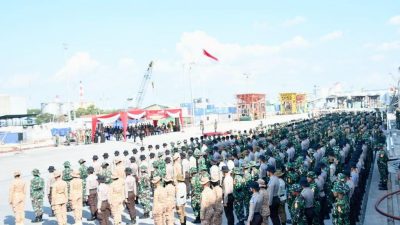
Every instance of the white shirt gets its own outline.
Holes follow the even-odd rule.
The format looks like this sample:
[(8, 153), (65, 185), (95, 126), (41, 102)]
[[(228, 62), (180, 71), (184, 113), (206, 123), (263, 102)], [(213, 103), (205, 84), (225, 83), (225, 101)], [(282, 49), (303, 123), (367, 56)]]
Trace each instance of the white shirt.
[(287, 198), (286, 194), (285, 181), (284, 183), (283, 179), (279, 178), (279, 186), (278, 195), (280, 199), (280, 201), (285, 201)]
[(190, 169), (190, 162), (189, 160), (185, 158), (185, 159), (182, 160), (182, 165), (183, 175), (185, 179), (186, 177), (186, 173), (188, 173)]
[(228, 202), (228, 195), (233, 193), (233, 179), (232, 177), (229, 173), (224, 177), (223, 182), (223, 186), (222, 184), (223, 190), (223, 202), (226, 203)]
[(228, 160), (227, 163), (227, 167), (228, 167), (231, 172), (232, 170), (235, 166), (234, 162), (232, 160)]
[(109, 194), (109, 189), (108, 185), (107, 185), (103, 183), (101, 183), (98, 187), (98, 199), (97, 208), (100, 209), (101, 207), (101, 203), (104, 201), (108, 200)]
[(133, 191), (136, 197), (137, 193), (136, 180), (134, 176), (130, 175), (126, 177), (125, 182), (125, 198), (128, 198), (128, 192)]
[(179, 206), (185, 205), (186, 203), (187, 194), (186, 189), (186, 184), (183, 182), (178, 182), (177, 186), (176, 187), (176, 204)]
[(98, 185), (97, 176), (93, 174), (91, 174), (87, 177), (86, 182), (86, 193), (84, 193), (88, 196), (89, 195), (89, 191), (92, 189), (97, 189), (98, 187)]
[(211, 165), (210, 172), (210, 176), (211, 178), (215, 177), (219, 177), (220, 176), (219, 171), (219, 167), (215, 165), (213, 165), (212, 167)]
[(196, 166), (196, 158), (193, 156), (192, 155), (189, 159), (190, 165), (190, 170), (192, 168), (196, 168), (197, 164)]

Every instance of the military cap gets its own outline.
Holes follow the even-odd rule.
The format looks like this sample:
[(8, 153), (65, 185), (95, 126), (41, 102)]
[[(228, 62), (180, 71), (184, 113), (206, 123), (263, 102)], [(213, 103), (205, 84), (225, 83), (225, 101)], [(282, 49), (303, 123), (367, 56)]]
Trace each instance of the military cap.
[(35, 168), (34, 170), (33, 168), (32, 175), (34, 176), (38, 176), (40, 174), (39, 170)]
[(233, 174), (238, 175), (242, 175), (243, 173), (241, 169), (237, 167), (236, 166), (233, 170)]
[(259, 190), (259, 188), (260, 188), (258, 183), (253, 181), (249, 184), (249, 188), (250, 188), (254, 189)]
[(177, 141), (177, 145), (180, 145), (181, 143), (181, 141)]
[(337, 178), (339, 181), (344, 182), (346, 181), (346, 176), (342, 173), (338, 173)]
[(151, 152), (149, 156), (151, 157), (149, 158), (154, 158), (155, 157), (155, 153), (153, 152), (152, 153)]
[(307, 177), (314, 179), (316, 178), (316, 175), (314, 171), (310, 171), (308, 172), (307, 173)]
[(284, 172), (281, 171), (283, 170), (279, 169), (275, 171), (277, 172), (274, 173), (275, 176), (280, 177), (285, 174), (284, 173)]
[(332, 192), (340, 193), (341, 194), (345, 194), (346, 192), (346, 191), (343, 187), (343, 186), (338, 183), (335, 183), (333, 187)]
[(91, 158), (94, 160), (98, 160), (98, 157), (99, 156), (95, 155)]
[(166, 147), (167, 145), (167, 143), (163, 143), (163, 146)]
[(101, 166), (102, 167), (104, 168), (105, 167), (109, 166), (109, 163), (105, 162), (103, 162)]
[(87, 168), (87, 172), (90, 173), (94, 173), (94, 168), (91, 166)]
[(203, 185), (209, 183), (210, 181), (208, 177), (202, 177), (200, 181), (200, 184)]
[(266, 171), (268, 172), (275, 173), (275, 167), (268, 165)]
[(169, 182), (173, 181), (173, 178), (170, 176), (166, 176), (164, 179), (165, 182)]
[(115, 151), (114, 154), (115, 156), (119, 156), (120, 152), (119, 154), (119, 151)]
[(301, 177), (299, 183), (302, 187), (309, 187), (309, 184), (306, 178), (307, 177)]
[(130, 159), (130, 162), (132, 162), (136, 161), (136, 158), (133, 156), (132, 156), (128, 159)]
[(186, 145), (187, 141), (185, 138), (183, 142), (184, 143), (185, 143)]
[(104, 158), (108, 158), (109, 157), (108, 153), (104, 153), (103, 156)]
[(173, 146), (176, 144), (172, 141), (171, 143), (170, 141), (170, 145)]
[(87, 160), (81, 159), (77, 162), (80, 164), (82, 164), (86, 162), (86, 161)]
[(195, 149), (194, 153), (194, 157), (195, 155), (197, 157), (202, 155), (201, 151), (199, 149)]
[(160, 182), (161, 178), (158, 176), (154, 177), (151, 181), (154, 185), (155, 184), (159, 182)]
[(221, 171), (225, 173), (229, 172), (229, 170), (228, 166), (222, 166)]
[(65, 161), (64, 163), (64, 167), (69, 168), (71, 165), (69, 161)]
[(129, 152), (126, 150), (124, 150), (123, 153), (125, 156), (129, 155)]
[(147, 166), (145, 165), (141, 165), (140, 168), (141, 171), (143, 172), (147, 172)]
[(264, 155), (260, 155), (258, 158), (260, 159), (258, 160), (265, 161), (266, 159)]
[(266, 187), (265, 181), (262, 179), (258, 179), (257, 182), (258, 183), (260, 188), (262, 187)]
[(242, 166), (243, 169), (248, 169), (249, 167), (248, 163), (247, 162), (243, 162), (241, 166)]
[(140, 160), (145, 160), (146, 159), (145, 155), (140, 155)]
[(141, 148), (140, 146), (140, 150), (143, 151), (146, 149), (142, 146)]
[(162, 157), (163, 155), (163, 153), (162, 152), (158, 152), (158, 157)]
[(125, 167), (125, 172), (126, 174), (131, 175), (132, 173), (132, 168), (127, 167), (126, 169)]
[(294, 164), (292, 162), (288, 162), (286, 165), (286, 168), (289, 169), (290, 169), (294, 168)]
[(48, 172), (52, 173), (52, 172), (56, 171), (55, 170), (54, 166), (49, 166), (48, 168)]
[(155, 145), (155, 148), (158, 149), (160, 148), (160, 145), (156, 144), (158, 145)]
[(138, 152), (137, 148), (133, 148), (132, 150), (133, 154), (136, 154)]
[(299, 192), (300, 193), (302, 189), (302, 187), (298, 184), (293, 184), (291, 188), (291, 191), (294, 192)]
[(166, 155), (169, 155), (170, 154), (170, 150), (167, 149), (165, 152)]

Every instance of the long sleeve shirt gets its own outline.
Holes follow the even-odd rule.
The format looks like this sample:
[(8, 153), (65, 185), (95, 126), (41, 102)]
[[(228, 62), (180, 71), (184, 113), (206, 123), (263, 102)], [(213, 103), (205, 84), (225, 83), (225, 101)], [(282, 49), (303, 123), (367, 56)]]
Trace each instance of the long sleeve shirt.
[(128, 198), (128, 193), (133, 191), (136, 197), (137, 195), (137, 191), (136, 180), (134, 176), (130, 175), (126, 177), (125, 182), (125, 198)]
[(268, 184), (269, 196), (269, 204), (271, 207), (274, 196), (275, 197), (278, 197), (279, 187), (280, 185), (278, 177), (277, 177), (274, 175), (270, 177), (270, 180)]
[(248, 222), (251, 222), (253, 220), (254, 214), (255, 213), (260, 213), (261, 215), (262, 203), (263, 197), (258, 193), (260, 192), (254, 192), (250, 201), (249, 212), (248, 218)]
[(231, 175), (229, 174), (228, 174), (224, 177), (223, 182), (223, 201), (225, 205), (228, 201), (228, 195), (233, 193), (233, 179)]

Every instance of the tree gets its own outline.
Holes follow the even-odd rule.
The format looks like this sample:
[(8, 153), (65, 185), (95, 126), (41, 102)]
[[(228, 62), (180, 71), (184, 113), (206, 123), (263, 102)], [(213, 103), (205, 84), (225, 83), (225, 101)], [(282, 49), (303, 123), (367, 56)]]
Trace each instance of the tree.
[(53, 121), (54, 116), (53, 114), (45, 113), (41, 114), (43, 113), (36, 115), (36, 124), (41, 125), (39, 124), (47, 123)]

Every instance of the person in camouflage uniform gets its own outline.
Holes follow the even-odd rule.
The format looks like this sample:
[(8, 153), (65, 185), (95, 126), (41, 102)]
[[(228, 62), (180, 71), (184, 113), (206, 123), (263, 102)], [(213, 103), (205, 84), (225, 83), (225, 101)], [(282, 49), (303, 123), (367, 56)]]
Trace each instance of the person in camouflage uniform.
[(34, 210), (36, 218), (31, 221), (34, 223), (41, 222), (44, 220), (42, 219), (43, 213), (43, 209), (44, 189), (44, 179), (40, 177), (40, 173), (38, 169), (34, 169), (32, 172), (33, 178), (31, 181), (30, 188), (30, 194), (32, 205), (32, 207)]
[(333, 225), (349, 225), (350, 223), (349, 216), (350, 212), (350, 208), (348, 199), (345, 197), (346, 193), (346, 192), (343, 188), (343, 186), (337, 185), (335, 185), (332, 191), (333, 191), (335, 196), (336, 196), (336, 202), (334, 203), (332, 217), (333, 215)]
[(233, 190), (234, 202), (234, 209), (236, 217), (239, 220), (238, 225), (244, 225), (245, 218), (244, 211), (244, 206), (245, 204), (244, 199), (245, 191), (247, 191), (246, 184), (244, 179), (242, 176), (243, 174), (240, 168), (235, 168), (233, 169), (234, 179), (234, 186)]
[(101, 166), (102, 167), (101, 171), (99, 175), (103, 176), (105, 179), (105, 184), (111, 184), (112, 182), (111, 176), (112, 174), (111, 170), (109, 168), (109, 164), (107, 162), (103, 162)]
[(304, 198), (300, 195), (302, 188), (299, 184), (293, 184), (291, 188), (291, 194), (293, 197), (293, 201), (291, 201), (290, 206), (291, 210), (290, 211), (293, 225), (306, 225), (307, 223), (304, 212), (305, 208), (305, 202)]
[(383, 147), (384, 146), (380, 146), (380, 150), (378, 152), (378, 156), (377, 163), (380, 176), (380, 179), (379, 190), (387, 190), (388, 172), (388, 167), (387, 163), (388, 161), (388, 157)]
[(80, 159), (78, 162), (80, 165), (79, 171), (80, 175), (80, 179), (82, 179), (83, 191), (82, 202), (83, 200), (83, 205), (86, 205), (86, 196), (85, 198), (86, 190), (86, 178), (88, 177), (87, 168), (85, 165), (85, 161), (86, 162), (84, 159)]
[[(68, 199), (70, 198), (70, 181), (73, 179), (71, 173), (72, 175), (72, 172), (71, 165), (69, 161), (65, 161), (64, 164), (64, 169), (62, 173), (62, 180), (66, 182), (67, 184), (67, 194)], [(67, 212), (72, 212), (71, 203), (69, 199), (67, 203)]]
[(141, 172), (141, 176), (139, 182), (139, 191), (138, 195), (139, 199), (139, 203), (143, 206), (144, 213), (141, 219), (149, 218), (150, 216), (151, 206), (151, 202), (150, 197), (151, 199), (150, 186), (150, 177), (148, 173), (148, 170), (145, 164), (140, 167)]
[[(319, 189), (315, 181), (316, 175), (314, 171), (309, 171), (307, 174), (307, 180), (309, 184), (310, 189), (314, 192), (314, 203), (313, 201), (314, 209), (314, 215), (319, 215), (320, 211), (321, 211), (321, 207), (319, 199)], [(313, 221), (313, 225), (318, 225), (320, 224), (318, 216), (314, 216)]]
[(192, 175), (191, 184), (192, 188), (191, 197), (191, 206), (193, 210), (194, 215), (196, 219), (195, 220), (193, 223), (200, 223), (200, 199), (202, 190), (202, 186), (200, 183), (201, 177), (199, 173), (197, 173), (196, 168), (191, 168), (190, 172)]
[(288, 162), (286, 166), (287, 172), (285, 179), (286, 183), (288, 189), (290, 189), (292, 185), (298, 183), (299, 179), (299, 175), (297, 173), (294, 169), (294, 164), (292, 162)]
[(248, 188), (251, 182), (252, 182), (252, 178), (251, 174), (249, 170), (250, 169), (249, 164), (245, 164), (241, 167), (243, 167), (244, 171), (243, 177), (245, 185), (244, 194), (244, 207), (246, 210), (246, 218), (248, 217), (250, 202), (251, 196), (252, 198), (252, 193), (249, 188)]

